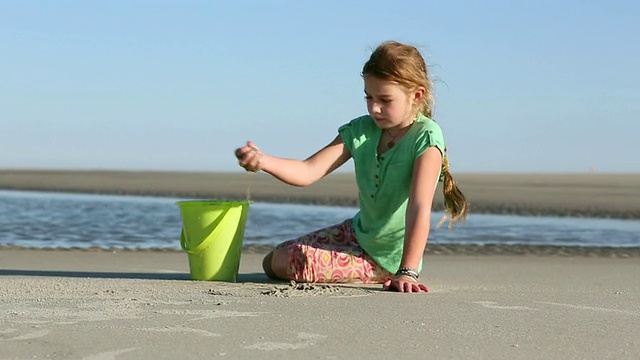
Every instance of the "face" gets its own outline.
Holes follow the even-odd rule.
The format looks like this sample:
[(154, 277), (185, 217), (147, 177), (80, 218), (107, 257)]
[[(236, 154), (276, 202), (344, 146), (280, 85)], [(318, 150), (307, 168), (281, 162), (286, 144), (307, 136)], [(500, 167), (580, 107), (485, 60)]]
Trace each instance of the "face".
[(365, 95), (368, 111), (378, 127), (384, 129), (401, 128), (407, 126), (413, 121), (417, 111), (417, 105), (422, 99), (424, 91), (421, 87), (412, 92), (398, 84), (388, 81), (379, 79), (373, 76), (365, 75), (364, 77)]

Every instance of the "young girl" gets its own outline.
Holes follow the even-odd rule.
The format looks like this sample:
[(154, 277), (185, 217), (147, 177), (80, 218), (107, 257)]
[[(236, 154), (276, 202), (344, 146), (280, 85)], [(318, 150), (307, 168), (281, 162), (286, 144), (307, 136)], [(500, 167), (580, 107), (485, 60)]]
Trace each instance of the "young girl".
[(443, 180), (444, 202), (451, 224), (466, 217), (467, 205), (465, 198), (454, 182), (449, 171), (445, 145), (441, 128), (431, 119), (433, 97), (424, 59), (415, 47), (395, 42), (386, 42), (377, 47), (362, 69), (368, 114), (339, 127), (336, 139), (304, 161), (281, 158), (264, 154), (251, 141), (235, 151), (240, 166), (249, 171), (264, 171), (285, 183), (296, 186), (307, 186), (322, 178), (353, 158), (358, 189), (360, 210), (352, 219), (280, 244), (264, 258), (263, 267), (268, 277), (301, 282), (349, 282), (382, 283), (384, 289), (406, 292), (429, 292), (428, 288), (418, 280), (429, 232), (432, 203), (438, 180)]

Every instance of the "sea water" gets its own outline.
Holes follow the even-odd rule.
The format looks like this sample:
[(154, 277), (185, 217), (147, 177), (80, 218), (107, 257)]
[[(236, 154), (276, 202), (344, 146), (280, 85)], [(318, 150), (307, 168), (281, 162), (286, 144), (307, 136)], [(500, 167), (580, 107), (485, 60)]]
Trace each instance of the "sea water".
[[(181, 225), (180, 211), (175, 202), (183, 199), (160, 197), (122, 196), (18, 191), (0, 191), (0, 246), (10, 246), (38, 248), (163, 249), (178, 250)], [(640, 247), (640, 220), (629, 220), (561, 217), (540, 217), (475, 214), (471, 213), (467, 222), (458, 226), (452, 231), (445, 226), (438, 228), (433, 227), (429, 239), (429, 244), (487, 244), (610, 247)], [(328, 206), (262, 203), (255, 202), (251, 204), (245, 232), (244, 245), (274, 245), (326, 226), (338, 223), (356, 214), (358, 208)], [(444, 214), (435, 212), (432, 219), (434, 226)]]

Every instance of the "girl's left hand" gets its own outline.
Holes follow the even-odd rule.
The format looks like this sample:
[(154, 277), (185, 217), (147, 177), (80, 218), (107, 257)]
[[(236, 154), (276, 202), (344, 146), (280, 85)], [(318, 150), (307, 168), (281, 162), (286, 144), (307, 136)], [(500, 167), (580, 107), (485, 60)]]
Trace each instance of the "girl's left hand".
[(427, 286), (410, 277), (406, 276), (396, 276), (391, 279), (386, 281), (383, 285), (383, 290), (397, 291), (400, 292), (414, 293), (429, 292), (429, 290)]

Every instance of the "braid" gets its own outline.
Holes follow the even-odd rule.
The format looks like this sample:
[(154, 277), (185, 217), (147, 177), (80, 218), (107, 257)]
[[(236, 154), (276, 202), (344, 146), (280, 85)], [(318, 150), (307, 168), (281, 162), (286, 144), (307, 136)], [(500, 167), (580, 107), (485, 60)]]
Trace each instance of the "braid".
[(447, 217), (450, 217), (449, 224), (449, 228), (453, 227), (454, 222), (462, 221), (466, 219), (468, 210), (468, 204), (464, 195), (459, 189), (450, 172), (448, 157), (447, 157), (445, 148), (445, 153), (443, 157), (443, 162), (441, 172), (441, 180), (443, 183), (444, 205), (446, 214), (440, 221), (437, 226), (439, 226), (445, 221)]

